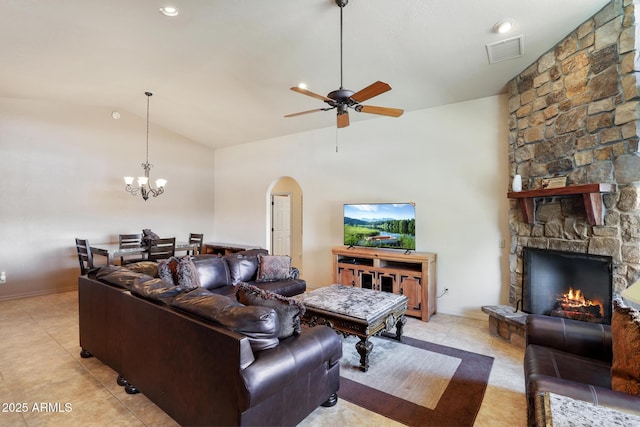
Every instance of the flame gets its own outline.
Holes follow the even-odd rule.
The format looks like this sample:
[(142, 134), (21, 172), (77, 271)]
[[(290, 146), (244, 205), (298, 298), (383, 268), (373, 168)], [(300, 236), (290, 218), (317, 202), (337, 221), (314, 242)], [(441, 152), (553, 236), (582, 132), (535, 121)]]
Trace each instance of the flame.
[(584, 295), (580, 289), (573, 290), (570, 286), (568, 293), (562, 294), (558, 299), (571, 307), (590, 306), (599, 305), (603, 311), (603, 306), (601, 301), (593, 301), (585, 298)]

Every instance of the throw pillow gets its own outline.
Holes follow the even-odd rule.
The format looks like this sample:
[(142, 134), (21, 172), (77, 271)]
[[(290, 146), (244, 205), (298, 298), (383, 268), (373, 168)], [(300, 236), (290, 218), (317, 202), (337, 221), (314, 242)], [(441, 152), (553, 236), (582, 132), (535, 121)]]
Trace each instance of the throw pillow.
[(194, 263), (189, 256), (185, 256), (180, 259), (177, 266), (177, 285), (188, 290), (193, 289), (200, 287), (200, 282), (198, 272), (196, 267)]
[(617, 298), (614, 301), (614, 310), (611, 323), (613, 359), (611, 370), (611, 388), (614, 390), (640, 396), (640, 312), (634, 308), (626, 306), (621, 299)]
[(258, 271), (256, 281), (261, 282), (283, 280), (287, 280), (291, 278), (291, 257), (287, 256), (261, 255), (258, 255)]
[(175, 257), (171, 257), (167, 259), (158, 262), (158, 277), (167, 282), (175, 286), (178, 282), (178, 266), (179, 260)]
[(304, 305), (300, 302), (292, 298), (285, 297), (281, 295), (261, 289), (255, 286), (245, 283), (241, 283), (236, 286), (236, 295), (238, 302), (245, 305), (252, 306), (262, 306), (274, 309), (278, 315), (280, 326), (278, 337), (281, 341), (293, 335), (299, 334), (301, 329), (300, 320), (305, 311)]

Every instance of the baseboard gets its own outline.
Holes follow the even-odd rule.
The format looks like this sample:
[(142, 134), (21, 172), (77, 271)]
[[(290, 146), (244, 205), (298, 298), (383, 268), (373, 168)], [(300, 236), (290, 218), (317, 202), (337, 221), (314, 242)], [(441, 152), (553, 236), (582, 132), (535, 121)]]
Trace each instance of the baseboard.
[(77, 291), (77, 285), (72, 287), (52, 290), (48, 290), (31, 292), (18, 294), (14, 294), (6, 296), (0, 296), (0, 301), (5, 301), (19, 299), (34, 297), (66, 292)]

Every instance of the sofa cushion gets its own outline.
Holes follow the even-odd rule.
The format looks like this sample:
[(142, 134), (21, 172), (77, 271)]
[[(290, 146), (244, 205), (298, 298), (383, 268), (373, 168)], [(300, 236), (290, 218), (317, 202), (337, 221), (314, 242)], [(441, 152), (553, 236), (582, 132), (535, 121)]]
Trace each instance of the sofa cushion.
[(177, 284), (181, 287), (185, 289), (193, 289), (197, 288), (201, 286), (197, 269), (194, 263), (189, 256), (186, 256), (179, 259), (177, 270)]
[(148, 275), (152, 277), (158, 277), (158, 263), (151, 261), (139, 261), (141, 262), (131, 263), (126, 265), (127, 269), (135, 272), (144, 274)]
[(231, 284), (236, 285), (241, 282), (244, 282), (252, 280), (256, 277), (258, 266), (258, 257), (256, 254), (232, 253), (224, 256), (229, 268), (231, 279)]
[(227, 285), (231, 285), (231, 277), (227, 263), (221, 256), (209, 254), (207, 255), (200, 255), (192, 257), (191, 258), (197, 270), (201, 287), (208, 289), (213, 289)]
[(131, 289), (132, 293), (150, 300), (161, 302), (168, 305), (176, 296), (184, 292), (186, 290), (180, 286), (176, 286), (159, 278), (154, 278), (150, 280), (139, 280), (134, 283)]
[(258, 255), (258, 271), (256, 279), (257, 282), (261, 282), (283, 280), (291, 279), (291, 257), (284, 255), (262, 255)]
[(278, 316), (274, 310), (268, 307), (252, 306), (244, 306), (232, 298), (212, 293), (205, 289), (201, 288), (179, 295), (170, 302), (172, 306), (184, 311), (195, 315), (247, 336), (254, 352), (276, 347), (278, 343), (279, 321)]
[(617, 298), (614, 301), (614, 311), (612, 317), (612, 327), (613, 361), (611, 369), (611, 388), (614, 390), (640, 396), (640, 312), (634, 308), (626, 306), (621, 299)]
[(305, 311), (304, 305), (299, 301), (271, 292), (263, 290), (255, 286), (245, 283), (241, 283), (236, 286), (236, 296), (238, 301), (244, 305), (269, 307), (274, 309), (278, 315), (280, 327), (278, 337), (281, 340), (300, 333), (300, 319)]
[(531, 379), (536, 378), (547, 378), (564, 382), (572, 382), (603, 387), (610, 387), (610, 363), (600, 360), (578, 355), (553, 348), (535, 344), (531, 344), (526, 347), (524, 361), (524, 366), (525, 378)]
[(178, 281), (178, 266), (179, 262), (178, 258), (174, 257), (169, 257), (169, 258), (162, 260), (158, 262), (158, 277), (168, 283), (175, 285), (177, 285)]
[(131, 290), (135, 282), (140, 281), (152, 280), (153, 277), (141, 273), (135, 272), (121, 266), (106, 266), (99, 269), (96, 273), (96, 279), (105, 283)]

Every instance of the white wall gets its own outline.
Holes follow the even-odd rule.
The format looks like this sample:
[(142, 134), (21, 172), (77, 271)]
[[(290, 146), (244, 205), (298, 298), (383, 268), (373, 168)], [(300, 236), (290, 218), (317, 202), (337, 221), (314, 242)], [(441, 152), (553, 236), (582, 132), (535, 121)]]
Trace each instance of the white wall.
[(334, 127), (216, 150), (215, 163), (215, 238), (220, 241), (265, 245), (268, 210), (266, 194), (270, 185), (280, 176), (291, 176), (301, 185), (303, 196), (303, 276), (312, 288), (332, 283), (331, 247), (342, 245), (342, 204), (358, 202), (416, 202), (417, 250), (438, 253), (438, 294), (448, 287), (449, 293), (438, 300), (438, 312), (481, 318), (480, 306), (508, 302), (508, 249), (499, 247), (499, 241), (508, 239), (507, 217), (508, 159), (507, 96), (498, 96), (408, 113), (398, 119), (384, 118), (355, 122), (347, 128), (338, 131)]
[[(153, 179), (162, 177), (169, 180), (165, 194), (144, 202), (140, 196), (133, 197), (124, 191), (123, 175), (143, 175), (141, 165), (145, 159), (146, 120), (123, 111), (121, 120), (113, 120), (109, 109), (37, 101), (0, 98), (0, 271), (7, 272), (7, 284), (0, 285), (0, 299), (51, 292), (75, 288), (79, 271), (74, 238), (87, 238), (93, 243), (117, 242), (118, 233), (140, 232), (142, 228), (150, 228), (163, 237), (176, 236), (178, 240), (186, 240), (190, 232), (203, 232), (206, 240), (213, 240), (214, 151), (192, 142), (152, 124), (150, 130), (150, 163), (155, 164), (150, 173)], [(104, 263), (104, 257), (96, 257), (96, 263)]]
[[(507, 121), (506, 97), (498, 96), (408, 113), (398, 119), (384, 118), (355, 122), (348, 128), (336, 131), (335, 127), (212, 151), (152, 124), (150, 146), (151, 176), (169, 179), (165, 195), (145, 201), (125, 193), (121, 176), (141, 174), (145, 151), (145, 119), (123, 111), (121, 120), (112, 120), (109, 109), (25, 100), (0, 98), (0, 271), (7, 271), (8, 284), (0, 285), (0, 299), (75, 288), (78, 270), (73, 238), (82, 236), (96, 243), (117, 242), (117, 234), (151, 228), (162, 236), (187, 237), (189, 232), (204, 232), (205, 240), (266, 245), (268, 209), (267, 189), (279, 177), (290, 176), (297, 180), (303, 190), (303, 276), (312, 288), (332, 283), (331, 248), (342, 244), (342, 203), (351, 202), (415, 201), (417, 209), (417, 250), (438, 252), (439, 293), (447, 287), (450, 293), (438, 300), (438, 311), (481, 318), (480, 305), (508, 302), (508, 252), (498, 247), (499, 239), (507, 239), (508, 186)], [(336, 134), (339, 150), (336, 154)]]

